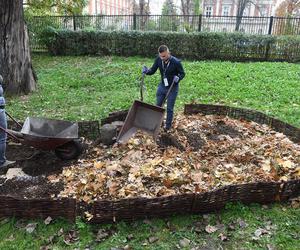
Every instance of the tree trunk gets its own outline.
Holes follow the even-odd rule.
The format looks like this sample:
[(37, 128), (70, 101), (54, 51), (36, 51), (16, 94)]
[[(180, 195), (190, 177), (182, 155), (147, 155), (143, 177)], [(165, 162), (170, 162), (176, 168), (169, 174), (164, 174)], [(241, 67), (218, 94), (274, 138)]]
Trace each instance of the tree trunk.
[(25, 25), (22, 1), (18, 0), (0, 0), (0, 73), (3, 77), (6, 90), (6, 94), (13, 95), (25, 93), (26, 94), (36, 89), (36, 78), (34, 73), (32, 67), (29, 45), (29, 39), (26, 25)]
[(244, 13), (244, 11), (247, 5), (251, 3), (254, 3), (250, 0), (238, 0), (237, 5), (237, 10), (236, 17), (237, 15), (236, 20), (235, 31), (239, 31), (242, 20)]

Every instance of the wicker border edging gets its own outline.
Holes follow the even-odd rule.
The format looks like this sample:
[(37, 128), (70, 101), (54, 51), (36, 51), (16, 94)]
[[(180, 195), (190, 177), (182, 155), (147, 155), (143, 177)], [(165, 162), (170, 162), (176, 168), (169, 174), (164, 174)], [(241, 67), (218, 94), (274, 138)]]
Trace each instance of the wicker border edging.
[(284, 201), (290, 198), (300, 195), (300, 180), (293, 180), (284, 183), (276, 182), (267, 182), (251, 183), (236, 185), (231, 185), (220, 188), (210, 192), (195, 194), (190, 193), (188, 194), (177, 195), (153, 198), (132, 198), (115, 201), (101, 200), (95, 202), (92, 206), (91, 214), (94, 216), (90, 223), (102, 223), (113, 222), (123, 220), (130, 220), (148, 217), (163, 217), (177, 214), (202, 213), (207, 213), (223, 209), (228, 202), (241, 202), (245, 204), (255, 203), (266, 204), (278, 201)]
[[(194, 193), (153, 198), (133, 198), (114, 201), (108, 200), (100, 200), (95, 202), (91, 205), (86, 204), (86, 207), (90, 207), (88, 210), (93, 216), (91, 223), (109, 223), (122, 220), (130, 220), (155, 217), (163, 217), (177, 214), (202, 213), (207, 213), (223, 209), (228, 202), (235, 202), (239, 201), (245, 204), (254, 203), (266, 204), (278, 201), (285, 201), (289, 199), (300, 195), (300, 180), (292, 180), (284, 183), (272, 182), (251, 183), (236, 185), (231, 185), (220, 188), (210, 192), (192, 194)], [(11, 217), (36, 219), (37, 218), (44, 219), (49, 216), (52, 218), (57, 218), (62, 217), (67, 219), (71, 222), (75, 222), (76, 216), (83, 216), (83, 211), (79, 208), (82, 204), (74, 199), (66, 199), (58, 200), (42, 199), (22, 200), (4, 196), (0, 196), (0, 217)]]
[(0, 217), (12, 217), (23, 218), (38, 219), (36, 218), (44, 219), (48, 217), (55, 218), (63, 217), (72, 222), (74, 222), (76, 217), (76, 199), (63, 199), (59, 200), (41, 199), (27, 199), (29, 200), (21, 199), (16, 199), (11, 197), (5, 196), (0, 196)]
[[(99, 200), (91, 204), (83, 204), (73, 199), (52, 200), (48, 199), (42, 199), (22, 200), (0, 195), (0, 216), (14, 216), (24, 218), (45, 218), (50, 215), (53, 218), (64, 217), (73, 222), (75, 221), (76, 216), (82, 216), (84, 211), (81, 207), (86, 207), (93, 216), (91, 223), (96, 223), (113, 222), (123, 220), (129, 220), (148, 217), (163, 217), (175, 214), (202, 213), (210, 212), (224, 208), (227, 202), (235, 202), (239, 201), (246, 204), (253, 203), (259, 203), (264, 204), (279, 201), (285, 201), (289, 199), (300, 195), (300, 179), (283, 182), (260, 182), (226, 186), (210, 192), (191, 194), (186, 194), (153, 198), (136, 198), (124, 199), (116, 201), (106, 200)], [(256, 111), (219, 105), (191, 104), (185, 105), (184, 114), (194, 114), (198, 113), (224, 115), (234, 118), (239, 118), (263, 124), (267, 124), (276, 131), (281, 132), (288, 136), (293, 142), (300, 143), (300, 129)], [(96, 120), (95, 122), (84, 122), (80, 123), (81, 133), (87, 132), (92, 136), (97, 136), (99, 132), (99, 124)], [(109, 116), (106, 121), (112, 122), (116, 119), (120, 119), (120, 114), (123, 118), (123, 113), (118, 112)]]

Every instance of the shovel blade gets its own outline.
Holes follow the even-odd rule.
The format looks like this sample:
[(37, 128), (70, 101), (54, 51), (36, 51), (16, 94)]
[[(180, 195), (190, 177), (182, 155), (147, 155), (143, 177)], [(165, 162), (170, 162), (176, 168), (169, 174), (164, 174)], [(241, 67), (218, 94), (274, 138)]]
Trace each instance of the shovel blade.
[(157, 136), (164, 117), (165, 109), (161, 107), (145, 103), (138, 100), (135, 100), (127, 115), (126, 119), (122, 128), (118, 136), (117, 141), (120, 143), (126, 143), (138, 130), (142, 130), (151, 135), (156, 139)]

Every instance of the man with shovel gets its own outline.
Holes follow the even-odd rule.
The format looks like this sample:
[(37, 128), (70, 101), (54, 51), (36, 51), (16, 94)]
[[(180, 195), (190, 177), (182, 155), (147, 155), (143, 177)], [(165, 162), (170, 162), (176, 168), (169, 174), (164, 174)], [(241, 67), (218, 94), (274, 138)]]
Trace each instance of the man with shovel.
[(165, 130), (169, 130), (172, 125), (173, 115), (173, 111), (179, 87), (179, 81), (185, 77), (185, 73), (182, 65), (179, 59), (171, 55), (169, 50), (166, 45), (161, 45), (158, 49), (159, 56), (155, 60), (151, 68), (149, 69), (145, 66), (143, 66), (142, 73), (148, 75), (153, 75), (157, 70), (159, 68), (161, 76), (161, 80), (158, 86), (156, 94), (156, 105), (160, 107), (163, 103), (167, 93), (170, 87), (172, 88), (168, 97), (167, 102), (167, 117), (165, 126)]

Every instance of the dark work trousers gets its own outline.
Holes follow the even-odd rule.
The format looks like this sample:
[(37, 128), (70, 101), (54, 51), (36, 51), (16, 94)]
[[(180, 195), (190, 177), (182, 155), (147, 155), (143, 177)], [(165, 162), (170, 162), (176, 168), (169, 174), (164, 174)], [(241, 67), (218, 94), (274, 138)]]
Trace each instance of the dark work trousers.
[[(165, 128), (168, 129), (170, 129), (172, 125), (173, 115), (173, 111), (176, 99), (178, 92), (178, 90), (179, 88), (177, 83), (176, 85), (174, 85), (171, 91), (167, 100), (167, 116)], [(167, 93), (169, 88), (164, 86), (161, 82), (158, 86), (156, 96), (156, 104), (157, 106), (161, 106)]]

